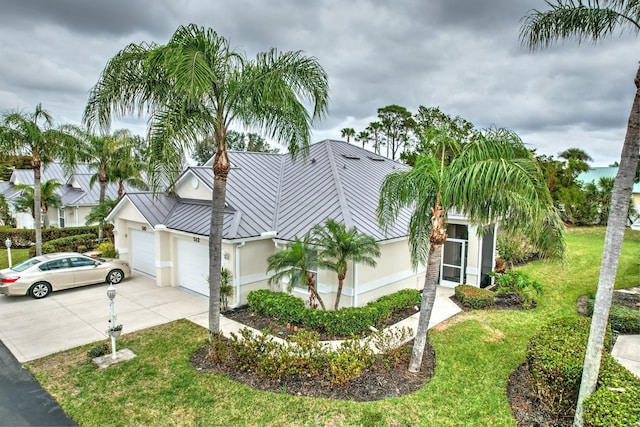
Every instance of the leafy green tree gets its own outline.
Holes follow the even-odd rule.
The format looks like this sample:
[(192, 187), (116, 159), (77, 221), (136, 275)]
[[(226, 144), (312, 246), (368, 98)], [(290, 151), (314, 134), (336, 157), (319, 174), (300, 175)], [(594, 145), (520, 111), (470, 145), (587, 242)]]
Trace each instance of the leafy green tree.
[[(440, 154), (435, 156), (425, 152), (417, 156), (415, 166), (411, 169), (397, 171), (387, 176), (382, 184), (378, 208), (378, 219), (384, 230), (395, 222), (402, 209), (409, 208), (413, 210), (409, 225), (409, 242), (412, 264), (416, 267), (426, 261), (426, 270), (420, 316), (409, 368), (411, 372), (419, 372), (426, 343), (427, 330), (433, 307), (439, 276), (442, 248), (447, 239), (447, 211), (454, 209), (466, 215), (471, 223), (482, 227), (504, 219), (501, 225), (502, 231), (519, 230), (532, 242), (542, 256), (559, 256), (564, 252), (563, 225), (554, 207), (540, 170), (533, 156), (516, 134), (504, 129), (491, 129), (476, 137), (472, 143), (463, 144), (459, 152), (455, 147), (460, 146), (459, 142), (443, 133), (435, 145), (440, 147)], [(458, 153), (447, 165), (449, 153)]]
[(310, 305), (313, 306), (313, 299), (316, 299), (321, 306), (323, 310), (326, 310), (324, 303), (318, 293), (316, 285), (316, 279), (313, 271), (317, 270), (318, 262), (318, 254), (313, 248), (309, 234), (306, 234), (302, 240), (296, 237), (293, 242), (289, 243), (283, 250), (272, 255), (267, 260), (267, 272), (272, 271), (275, 273), (269, 279), (269, 284), (278, 283), (283, 280), (287, 281), (288, 291), (290, 291), (297, 286), (307, 286), (311, 294)]
[(4, 115), (0, 129), (0, 150), (10, 154), (19, 155), (30, 155), (34, 178), (34, 194), (33, 198), (34, 206), (34, 222), (36, 245), (36, 255), (42, 255), (42, 227), (41, 210), (35, 207), (41, 206), (41, 175), (42, 167), (47, 165), (58, 159), (64, 160), (75, 150), (75, 144), (72, 137), (62, 130), (53, 128), (53, 120), (49, 113), (38, 103), (33, 114), (28, 114), (17, 111), (9, 112)]
[(318, 265), (336, 272), (338, 280), (338, 286), (334, 308), (338, 309), (342, 293), (343, 285), (347, 271), (348, 261), (370, 266), (376, 266), (376, 258), (380, 256), (378, 245), (373, 237), (359, 232), (354, 226), (348, 230), (344, 224), (329, 218), (325, 223), (314, 227), (311, 232), (311, 242), (318, 250)]
[[(91, 91), (84, 117), (86, 122), (99, 124), (106, 130), (113, 116), (117, 117), (130, 113), (148, 113), (151, 175), (154, 190), (165, 180), (172, 186), (181, 171), (184, 157), (197, 140), (213, 135), (216, 151), (212, 166), (214, 177), (209, 242), (210, 263), (209, 268), (209, 329), (212, 334), (219, 332), (221, 248), (227, 178), (230, 171), (226, 136), (230, 125), (235, 121), (243, 128), (256, 129), (271, 138), (284, 142), (292, 156), (308, 150), (311, 123), (326, 114), (328, 99), (328, 77), (316, 58), (304, 56), (300, 51), (280, 52), (275, 49), (260, 53), (252, 61), (231, 49), (228, 40), (209, 29), (190, 24), (178, 28), (167, 44), (130, 44), (108, 62), (98, 82)], [(306, 105), (310, 105), (313, 111), (307, 111)]]
[[(40, 198), (40, 210), (44, 217), (44, 224), (45, 228), (49, 228), (49, 223), (48, 212), (50, 207), (59, 208), (62, 204), (61, 198), (56, 190), (62, 186), (55, 179), (51, 179), (41, 183)], [(17, 211), (30, 212), (35, 221), (35, 203), (34, 196), (35, 192), (32, 186), (25, 184), (19, 184), (14, 187), (17, 190), (21, 191), (21, 195), (14, 201)]]
[(350, 141), (350, 137), (355, 136), (356, 133), (354, 129), (352, 128), (345, 128), (341, 129), (341, 137), (346, 137), (346, 142), (349, 143)]
[[(588, 344), (580, 389), (574, 421), (574, 425), (582, 425), (583, 401), (595, 390), (600, 365), (605, 333), (613, 294), (613, 289), (623, 238), (631, 192), (638, 165), (640, 146), (640, 66), (634, 78), (635, 92), (621, 155), (620, 164), (613, 189), (611, 203), (611, 212), (608, 219), (604, 250)], [(533, 50), (550, 46), (559, 40), (570, 39), (580, 42), (590, 40), (595, 43), (612, 35), (616, 32), (630, 31), (636, 34), (640, 31), (640, 3), (636, 0), (595, 0), (577, 1), (571, 0), (557, 0), (556, 4), (548, 2), (549, 9), (543, 11), (533, 10), (526, 15), (521, 27), (520, 38), (522, 44)]]
[(387, 149), (386, 157), (390, 158), (394, 161), (400, 149), (406, 148), (410, 138), (410, 133), (415, 127), (415, 123), (410, 112), (404, 107), (396, 105), (390, 105), (378, 109), (378, 116)]
[(438, 151), (437, 142), (441, 141), (441, 137), (444, 133), (454, 140), (458, 141), (462, 144), (470, 142), (477, 132), (472, 123), (458, 116), (453, 117), (443, 112), (437, 107), (429, 107), (419, 106), (418, 111), (413, 117), (415, 124), (415, 132), (418, 137), (418, 141), (414, 149), (405, 151), (401, 154), (401, 158), (406, 164), (413, 165), (417, 156), (422, 152), (431, 152)]

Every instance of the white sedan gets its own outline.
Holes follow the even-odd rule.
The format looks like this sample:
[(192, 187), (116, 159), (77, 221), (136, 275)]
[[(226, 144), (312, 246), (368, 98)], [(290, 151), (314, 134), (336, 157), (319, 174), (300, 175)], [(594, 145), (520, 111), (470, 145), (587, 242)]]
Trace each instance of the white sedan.
[(126, 261), (115, 259), (90, 258), (79, 253), (68, 252), (46, 254), (29, 259), (10, 268), (0, 270), (0, 294), (9, 295), (29, 295), (37, 299), (46, 297), (50, 292), (98, 283), (119, 283), (125, 278), (129, 277), (131, 273), (130, 266)]

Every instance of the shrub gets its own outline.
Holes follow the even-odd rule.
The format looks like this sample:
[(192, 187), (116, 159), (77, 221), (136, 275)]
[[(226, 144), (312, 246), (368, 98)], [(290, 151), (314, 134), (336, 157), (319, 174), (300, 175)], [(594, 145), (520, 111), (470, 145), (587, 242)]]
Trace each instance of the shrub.
[(543, 292), (542, 285), (538, 282), (529, 278), (529, 276), (520, 271), (514, 270), (510, 270), (500, 274), (495, 274), (496, 293), (511, 294), (518, 295), (522, 302), (524, 308), (529, 308), (536, 302), (535, 298)]
[[(538, 333), (531, 339), (528, 345), (526, 355), (533, 386), (544, 408), (552, 413), (563, 416), (571, 414), (577, 400), (587, 342), (590, 328), (590, 319), (582, 317), (575, 319), (563, 319), (542, 327)], [(610, 352), (612, 342), (612, 335), (609, 329), (605, 337), (605, 349)]]
[(109, 347), (107, 343), (101, 343), (93, 347), (88, 351), (87, 356), (91, 359), (102, 356), (108, 353), (109, 351)]
[[(0, 241), (4, 242), (9, 237), (12, 241), (12, 247), (18, 249), (25, 248), (29, 248), (35, 244), (35, 230), (31, 229), (22, 229), (6, 228), (4, 227), (0, 229)], [(81, 234), (85, 234), (92, 233), (97, 235), (97, 226), (83, 226), (81, 227), (51, 228), (43, 229), (42, 234), (43, 242), (48, 242), (55, 239)], [(112, 235), (113, 226), (109, 225), (105, 230), (105, 236)]]
[(509, 264), (511, 268), (516, 264), (519, 264), (536, 258), (537, 254), (531, 242), (518, 233), (511, 233), (507, 234), (499, 232), (496, 243), (496, 248), (500, 257)]
[[(90, 233), (85, 234), (73, 235), (48, 241), (42, 245), (42, 253), (65, 252), (69, 251), (74, 252), (78, 252), (79, 247), (90, 248), (95, 248), (97, 241), (97, 235)], [(29, 251), (30, 256), (35, 256), (35, 246), (32, 246)]]
[[(640, 310), (636, 310), (621, 306), (615, 305), (610, 306), (609, 322), (613, 330), (622, 334), (640, 334)], [(587, 304), (588, 312), (590, 316), (593, 315), (594, 299), (588, 299)]]
[(603, 354), (597, 389), (583, 402), (583, 417), (584, 425), (593, 427), (626, 426), (640, 425), (640, 380), (620, 364), (609, 354)]
[(456, 298), (463, 306), (474, 309), (480, 309), (492, 306), (495, 302), (495, 298), (494, 293), (486, 289), (482, 289), (471, 285), (461, 284), (455, 287), (454, 292)]
[[(95, 248), (95, 252), (99, 252), (101, 257), (108, 258), (117, 258), (118, 254), (113, 243), (109, 241), (105, 241), (101, 243)], [(78, 251), (80, 251), (80, 248), (78, 248)]]
[(362, 334), (372, 326), (378, 326), (395, 310), (412, 307), (417, 304), (420, 296), (418, 291), (407, 289), (385, 296), (362, 307), (348, 307), (333, 311), (323, 311), (306, 308), (302, 300), (287, 293), (268, 290), (258, 290), (250, 292), (247, 298), (249, 309), (259, 314), (274, 318), (283, 324), (290, 323), (326, 332), (333, 335), (347, 337)]

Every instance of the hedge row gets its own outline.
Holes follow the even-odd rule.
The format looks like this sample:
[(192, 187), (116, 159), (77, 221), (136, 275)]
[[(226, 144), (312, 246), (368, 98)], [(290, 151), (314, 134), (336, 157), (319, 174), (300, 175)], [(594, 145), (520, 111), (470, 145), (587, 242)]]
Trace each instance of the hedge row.
[[(29, 248), (35, 244), (35, 230), (31, 229), (24, 229), (4, 228), (0, 228), (0, 247), (4, 247), (4, 241), (9, 237), (12, 242), (12, 248), (20, 249)], [(79, 227), (52, 228), (42, 229), (42, 238), (45, 243), (53, 240), (70, 236), (91, 233), (98, 233), (98, 226), (83, 226)], [(105, 237), (112, 236), (113, 225), (106, 226), (104, 232)]]
[(492, 306), (495, 304), (495, 296), (494, 292), (488, 290), (465, 284), (460, 284), (454, 288), (454, 293), (457, 300), (466, 307), (474, 309), (480, 309)]
[(331, 311), (316, 310), (305, 307), (303, 300), (283, 292), (274, 292), (270, 290), (258, 290), (250, 292), (247, 299), (249, 308), (256, 313), (274, 318), (283, 324), (289, 323), (325, 332), (337, 336), (347, 337), (361, 334), (373, 326), (377, 327), (395, 310), (413, 307), (418, 304), (420, 295), (418, 290), (406, 289), (383, 297), (362, 307), (352, 307)]
[[(85, 252), (88, 250), (94, 249), (98, 244), (97, 234), (91, 233), (73, 235), (48, 241), (42, 245), (42, 254), (58, 252)], [(29, 254), (31, 257), (35, 256), (36, 249), (34, 245), (29, 250)]]
[[(571, 417), (577, 401), (590, 326), (590, 319), (586, 318), (560, 320), (543, 327), (529, 342), (526, 355), (533, 386), (545, 409), (557, 415)], [(612, 334), (609, 329), (605, 336), (605, 352), (603, 352), (597, 391), (585, 402), (584, 421), (586, 426), (635, 425), (631, 420), (640, 420), (640, 381), (615, 361), (609, 353), (612, 345)]]
[[(640, 334), (640, 310), (636, 310), (626, 307), (611, 304), (609, 316), (609, 322), (613, 330), (623, 334)], [(589, 299), (587, 302), (588, 312), (590, 316), (592, 316), (595, 299)]]

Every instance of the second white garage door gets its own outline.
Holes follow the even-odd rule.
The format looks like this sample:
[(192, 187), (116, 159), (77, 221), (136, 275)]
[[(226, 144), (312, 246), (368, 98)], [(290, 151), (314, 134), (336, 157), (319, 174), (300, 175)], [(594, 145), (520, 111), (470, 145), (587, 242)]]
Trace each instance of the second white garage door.
[(154, 233), (137, 230), (130, 230), (132, 251), (131, 257), (133, 269), (151, 276), (156, 277), (155, 260), (155, 237)]
[(209, 284), (208, 280), (209, 270), (209, 263), (208, 244), (193, 242), (185, 240), (177, 240), (177, 285), (207, 296), (209, 295)]

